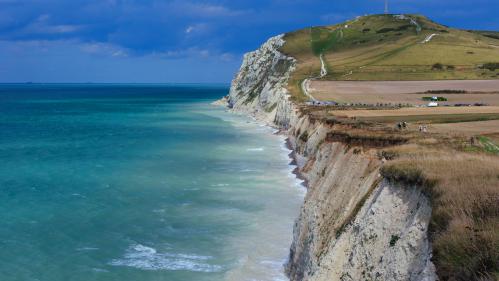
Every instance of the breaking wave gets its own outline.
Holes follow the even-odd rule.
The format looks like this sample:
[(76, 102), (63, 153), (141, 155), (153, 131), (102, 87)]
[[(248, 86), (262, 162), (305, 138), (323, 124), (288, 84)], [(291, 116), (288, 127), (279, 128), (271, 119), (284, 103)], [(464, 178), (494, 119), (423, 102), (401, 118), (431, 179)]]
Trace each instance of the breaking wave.
[(135, 244), (128, 248), (123, 258), (112, 260), (109, 264), (113, 266), (120, 266), (131, 267), (143, 270), (160, 270), (181, 271), (179, 270), (198, 272), (218, 272), (222, 270), (222, 266), (209, 264), (206, 262), (213, 258), (209, 256), (203, 256), (183, 254), (158, 253), (156, 249), (139, 244)]

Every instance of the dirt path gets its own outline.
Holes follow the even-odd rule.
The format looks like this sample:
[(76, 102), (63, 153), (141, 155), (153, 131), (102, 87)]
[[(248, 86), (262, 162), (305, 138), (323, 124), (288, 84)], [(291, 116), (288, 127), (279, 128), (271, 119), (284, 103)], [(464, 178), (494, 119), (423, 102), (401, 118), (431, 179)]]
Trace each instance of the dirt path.
[(319, 58), (321, 62), (321, 71), (319, 76), (318, 77), (314, 77), (308, 78), (303, 81), (301, 85), (303, 93), (308, 97), (310, 101), (315, 101), (313, 102), (319, 101), (311, 95), (310, 90), (310, 85), (312, 81), (316, 79), (320, 79), (324, 77), (328, 74), (327, 68), (325, 62), (323, 58), (323, 54), (320, 54)]
[(434, 33), (430, 35), (429, 35), (421, 42), (422, 44), (429, 43), (433, 38), (434, 37), (438, 35), (439, 34)]

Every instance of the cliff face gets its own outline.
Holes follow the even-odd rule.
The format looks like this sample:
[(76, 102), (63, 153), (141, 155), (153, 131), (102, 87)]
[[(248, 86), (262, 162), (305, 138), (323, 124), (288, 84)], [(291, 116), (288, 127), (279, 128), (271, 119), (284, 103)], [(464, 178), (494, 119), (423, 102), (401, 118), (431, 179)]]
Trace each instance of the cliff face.
[(288, 99), (288, 93), (285, 87), (291, 73), (294, 69), (296, 64), (296, 60), (286, 56), (277, 50), (284, 44), (283, 35), (279, 35), (270, 39), (257, 50), (245, 55), (241, 68), (232, 83), (228, 101), (229, 105), (234, 111), (251, 115), (271, 125), (277, 125), (281, 127), (286, 127), (291, 123), (291, 119), (295, 118), (296, 110), (292, 103)]
[(289, 260), (285, 268), (290, 280), (437, 280), (431, 260), (431, 246), (426, 235), (431, 213), (431, 208), (427, 198), (416, 187), (395, 185), (385, 180), (378, 174), (381, 163), (374, 149), (363, 146), (357, 146), (328, 138), (328, 134), (335, 131), (335, 126), (315, 121), (305, 114), (300, 114), (297, 106), (288, 99), (287, 82), (296, 65), (296, 60), (280, 53), (278, 49), (285, 43), (282, 36), (273, 37), (258, 50), (246, 55), (242, 66), (232, 84), (228, 102), (233, 111), (250, 115), (262, 121), (285, 130), (296, 153), (297, 162), (301, 173), (308, 181), (308, 191), (302, 208), (294, 228), (294, 238), (291, 246)]

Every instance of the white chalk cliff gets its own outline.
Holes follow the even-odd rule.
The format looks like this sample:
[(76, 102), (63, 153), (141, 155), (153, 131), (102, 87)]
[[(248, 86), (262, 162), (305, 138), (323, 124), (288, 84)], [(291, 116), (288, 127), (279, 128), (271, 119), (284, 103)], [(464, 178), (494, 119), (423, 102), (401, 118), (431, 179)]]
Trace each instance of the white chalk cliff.
[(434, 267), (431, 261), (431, 245), (428, 238), (428, 229), (431, 213), (429, 201), (418, 188), (391, 183), (381, 177), (379, 170), (382, 163), (374, 148), (362, 146), (328, 137), (335, 132), (336, 124), (327, 124), (314, 120), (306, 114), (300, 114), (298, 106), (290, 100), (286, 88), (290, 76), (297, 64), (296, 60), (278, 51), (285, 44), (284, 36), (280, 35), (271, 39), (256, 51), (246, 54), (240, 70), (232, 83), (229, 96), (225, 100), (233, 112), (250, 115), (287, 133), (294, 149), (301, 174), (308, 180), (308, 191), (299, 216), (294, 227), (294, 238), (290, 250), (289, 262), (284, 267), (291, 281), (306, 280), (310, 281), (321, 280), (415, 280), (437, 280)]

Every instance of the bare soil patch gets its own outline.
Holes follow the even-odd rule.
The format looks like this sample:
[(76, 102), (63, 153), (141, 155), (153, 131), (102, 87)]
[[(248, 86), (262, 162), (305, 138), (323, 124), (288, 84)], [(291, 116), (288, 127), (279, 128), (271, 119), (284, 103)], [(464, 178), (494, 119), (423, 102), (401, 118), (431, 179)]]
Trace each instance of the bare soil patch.
[[(421, 105), (429, 103), (426, 101), (422, 101), (422, 97), (435, 95), (447, 98), (448, 102), (441, 102), (442, 105), (463, 103), (468, 104), (481, 103), (492, 105), (499, 106), (499, 80), (440, 80), (436, 81), (312, 81), (311, 86), (311, 93), (316, 99), (326, 101), (333, 101), (343, 103), (354, 103), (371, 104), (382, 103)], [(441, 90), (463, 90), (467, 92), (462, 94), (439, 94), (425, 93), (428, 91), (437, 91)]]
[(499, 106), (473, 106), (471, 107), (438, 107), (434, 108), (424, 107), (409, 107), (397, 109), (379, 110), (369, 110), (365, 109), (355, 110), (337, 110), (331, 111), (332, 114), (337, 116), (356, 117), (380, 117), (387, 116), (385, 117), (396, 116), (408, 116), (431, 115), (452, 115), (475, 114), (499, 114)]

